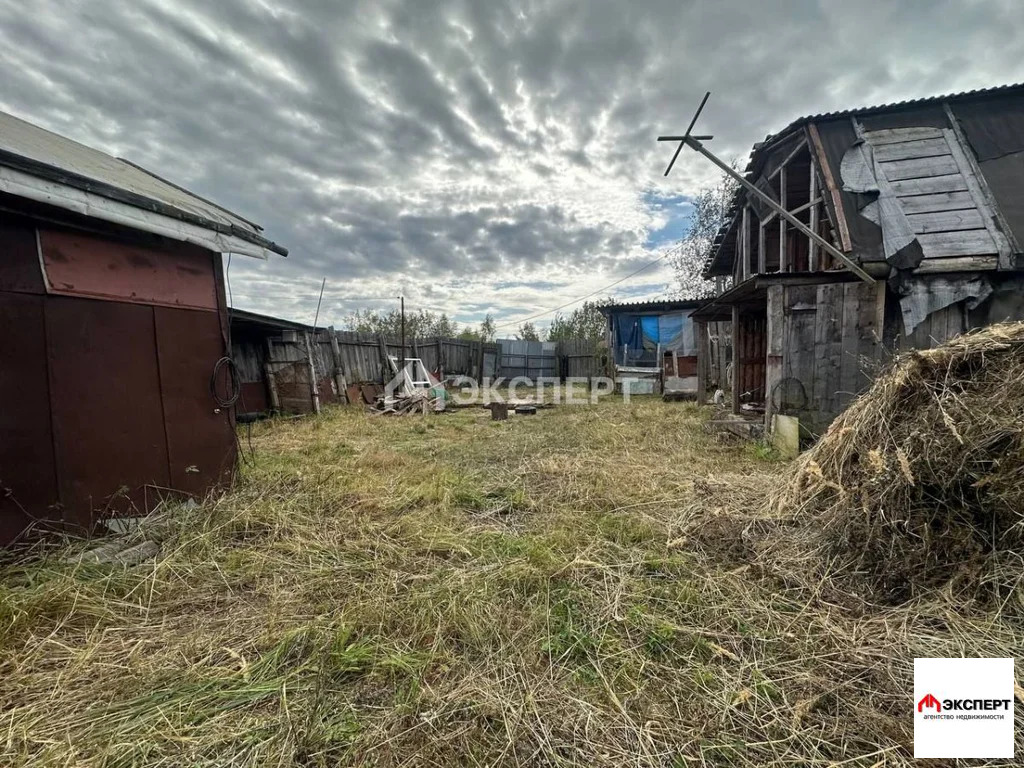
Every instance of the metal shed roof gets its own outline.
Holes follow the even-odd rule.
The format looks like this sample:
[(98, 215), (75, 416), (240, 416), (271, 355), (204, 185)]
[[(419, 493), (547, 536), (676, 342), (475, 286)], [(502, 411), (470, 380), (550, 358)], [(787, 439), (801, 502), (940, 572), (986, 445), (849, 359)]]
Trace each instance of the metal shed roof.
[(601, 313), (606, 315), (621, 311), (636, 313), (637, 312), (666, 312), (693, 309), (700, 307), (707, 303), (708, 299), (661, 299), (657, 300), (630, 302), (615, 302), (598, 306), (597, 308)]
[[(744, 173), (748, 180), (754, 181), (758, 175), (765, 159), (773, 149), (792, 137), (795, 132), (810, 124), (818, 124), (860, 116), (879, 114), (890, 114), (942, 104), (948, 102), (954, 105), (996, 97), (1024, 96), (1024, 83), (1018, 83), (965, 91), (843, 110), (813, 114), (797, 118), (778, 132), (753, 145)], [(716, 234), (704, 271), (705, 277), (728, 273), (731, 268), (718, 257), (738, 220), (746, 194), (743, 188), (738, 188), (725, 215), (725, 221)]]
[(263, 237), (259, 226), (126, 160), (114, 157), (34, 125), (12, 115), (0, 112), (0, 191), (100, 219), (198, 245), (222, 253), (230, 252), (263, 258), (270, 252), (287, 256), (287, 249)]

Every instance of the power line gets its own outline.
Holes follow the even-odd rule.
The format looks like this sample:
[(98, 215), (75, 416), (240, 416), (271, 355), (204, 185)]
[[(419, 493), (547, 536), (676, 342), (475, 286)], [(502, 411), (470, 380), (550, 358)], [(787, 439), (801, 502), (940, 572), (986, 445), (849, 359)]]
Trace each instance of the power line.
[(514, 325), (518, 325), (548, 314), (553, 313), (605, 291), (625, 281), (660, 262), (682, 249), (681, 243), (674, 248), (667, 251), (656, 259), (618, 280), (583, 296), (570, 301), (555, 308), (549, 309), (523, 319), (513, 321), (495, 326), (495, 330)]

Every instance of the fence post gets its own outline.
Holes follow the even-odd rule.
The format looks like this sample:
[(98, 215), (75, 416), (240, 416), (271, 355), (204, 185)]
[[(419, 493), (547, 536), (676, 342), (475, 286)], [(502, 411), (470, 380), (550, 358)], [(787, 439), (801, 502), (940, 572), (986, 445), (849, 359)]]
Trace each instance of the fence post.
[(272, 364), (273, 360), (273, 350), (271, 338), (265, 338), (267, 355), (264, 365), (264, 371), (271, 407), (273, 411), (280, 413), (281, 409), (279, 396), (276, 379)]
[(310, 332), (304, 332), (306, 350), (309, 374), (310, 378), (310, 391), (313, 410), (316, 414), (320, 414), (320, 402), (314, 361), (310, 336)]
[(330, 337), (332, 356), (334, 367), (334, 376), (336, 385), (338, 389), (338, 395), (340, 403), (347, 403), (347, 386), (346, 375), (343, 369), (340, 347), (334, 326), (329, 326), (328, 331)]

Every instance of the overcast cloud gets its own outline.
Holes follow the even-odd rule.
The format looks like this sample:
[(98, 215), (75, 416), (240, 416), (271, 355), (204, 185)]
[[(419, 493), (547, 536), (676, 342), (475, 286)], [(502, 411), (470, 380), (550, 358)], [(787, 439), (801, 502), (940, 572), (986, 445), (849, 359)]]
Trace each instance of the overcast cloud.
[[(339, 324), (353, 308), (394, 306), (391, 298), (404, 292), (408, 305), (446, 312), (462, 322), (477, 321), (488, 311), (507, 323), (599, 289), (646, 264), (685, 230), (686, 198), (714, 177), (707, 161), (684, 153), (669, 179), (661, 175), (673, 149), (654, 140), (661, 131), (681, 132), (705, 89), (713, 92), (699, 128), (716, 136), (712, 146), (724, 157), (746, 156), (751, 145), (800, 115), (1024, 80), (1024, 17), (1017, 2), (789, 2), (775, 8), (745, 0), (693, 3), (670, 0), (566, 2), (541, 0), (404, 0), (280, 2), (276, 0), (169, 0), (32, 2), (0, 0), (0, 108), (59, 133), (132, 160), (263, 225), (268, 236), (292, 250), (288, 259), (233, 259), (230, 277), (235, 306), (311, 322), (321, 277), (328, 278), (322, 319)], [(670, 269), (655, 266), (608, 292), (621, 299), (662, 296), (672, 289)]]

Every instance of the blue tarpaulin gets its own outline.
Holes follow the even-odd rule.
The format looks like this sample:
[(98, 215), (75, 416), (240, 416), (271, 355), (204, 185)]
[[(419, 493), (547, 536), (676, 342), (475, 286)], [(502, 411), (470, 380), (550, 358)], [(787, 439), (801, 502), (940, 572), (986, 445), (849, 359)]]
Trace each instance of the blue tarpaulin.
[(655, 368), (658, 364), (656, 358), (659, 344), (663, 352), (674, 351), (681, 356), (691, 356), (696, 354), (695, 344), (692, 338), (692, 322), (686, 312), (639, 315), (641, 314), (623, 313), (614, 316), (615, 338), (615, 363), (622, 365), (649, 365)]

